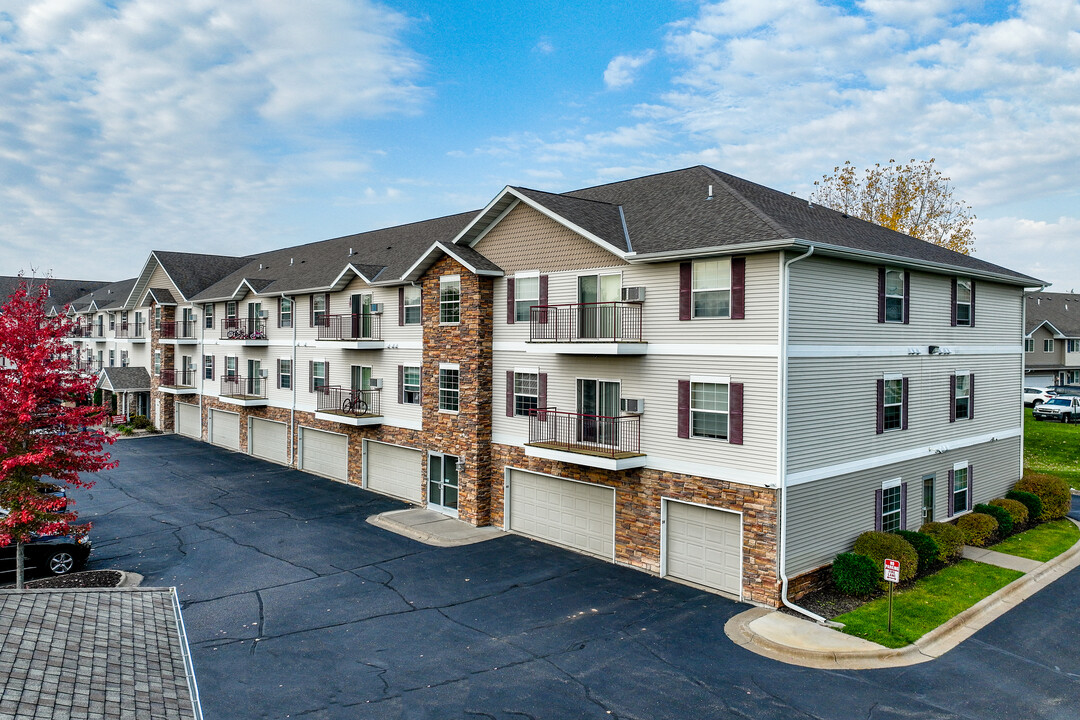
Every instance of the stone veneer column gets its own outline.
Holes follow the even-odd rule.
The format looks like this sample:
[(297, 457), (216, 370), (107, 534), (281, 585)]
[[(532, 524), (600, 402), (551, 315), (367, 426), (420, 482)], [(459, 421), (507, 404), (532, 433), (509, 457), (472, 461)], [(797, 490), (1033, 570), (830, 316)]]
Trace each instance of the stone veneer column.
[[(150, 360), (151, 386), (151, 404), (150, 411), (152, 415), (160, 399), (161, 417), (154, 419), (156, 427), (164, 432), (173, 432), (175, 428), (174, 418), (175, 414), (174, 398), (173, 394), (163, 393), (160, 389), (160, 378), (154, 374), (153, 359), (155, 351), (161, 350), (162, 359), (161, 368), (168, 369), (173, 368), (175, 360), (175, 345), (162, 345), (160, 341), (160, 330), (155, 327), (154, 320), (154, 314), (156, 303), (151, 303), (148, 320), (150, 327)], [(167, 306), (162, 306), (162, 323), (171, 322), (175, 319), (175, 307)]]

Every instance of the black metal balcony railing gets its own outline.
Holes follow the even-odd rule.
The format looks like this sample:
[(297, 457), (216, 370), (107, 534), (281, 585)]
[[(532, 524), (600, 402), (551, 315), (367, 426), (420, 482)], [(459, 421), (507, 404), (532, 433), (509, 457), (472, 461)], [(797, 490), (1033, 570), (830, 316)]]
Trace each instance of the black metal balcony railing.
[(318, 327), (318, 340), (381, 340), (381, 314), (363, 314), (324, 315), (321, 323)]
[(81, 373), (88, 374), (99, 372), (102, 368), (102, 363), (95, 360), (80, 360), (73, 363), (76, 370)]
[(227, 340), (267, 340), (266, 323), (265, 319), (254, 319), (226, 318), (220, 322), (220, 339)]
[(116, 338), (140, 338), (145, 337), (145, 323), (137, 322), (122, 322), (117, 325), (116, 334)]
[(267, 379), (260, 377), (252, 377), (230, 376), (221, 377), (220, 396), (245, 399), (266, 398), (266, 387)]
[(69, 328), (67, 336), (73, 338), (83, 338), (92, 336), (92, 327), (85, 327), (81, 325), (74, 325)]
[(555, 407), (529, 410), (529, 444), (553, 449), (604, 457), (619, 458), (640, 455), (640, 416), (615, 417), (558, 411)]
[(162, 322), (160, 328), (160, 337), (163, 339), (195, 339), (196, 322), (192, 320), (186, 321), (172, 321)]
[(195, 384), (195, 370), (187, 370), (163, 369), (160, 373), (159, 378), (159, 384), (166, 387), (185, 388), (192, 388)]
[(338, 414), (356, 417), (369, 416), (381, 416), (381, 390), (374, 389), (364, 390), (353, 390), (336, 386), (325, 386), (317, 390), (317, 412)]
[(530, 340), (534, 342), (642, 342), (642, 305), (638, 303), (613, 302), (534, 306), (530, 307)]

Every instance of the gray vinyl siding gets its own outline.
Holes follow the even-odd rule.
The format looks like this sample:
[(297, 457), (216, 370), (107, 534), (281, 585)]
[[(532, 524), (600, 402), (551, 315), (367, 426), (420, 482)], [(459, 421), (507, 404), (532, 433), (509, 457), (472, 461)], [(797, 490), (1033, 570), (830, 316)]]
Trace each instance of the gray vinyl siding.
[[(1013, 355), (975, 355), (832, 358), (794, 358), (789, 361), (789, 386), (788, 470), (792, 473), (920, 447), (935, 446), (953, 440), (1020, 426), (1019, 397), (1022, 380), (1020, 353)], [(909, 428), (876, 434), (877, 382), (886, 373), (900, 373), (909, 379)], [(974, 418), (949, 423), (949, 376), (959, 371), (971, 372), (974, 376)]]
[(1019, 345), (1022, 340), (1022, 288), (976, 280), (975, 327), (951, 327), (951, 276), (914, 271), (910, 273), (910, 323), (878, 323), (878, 265), (858, 263), (829, 258), (812, 257), (791, 265), (789, 342), (794, 345), (802, 344), (815, 345), (825, 343), (851, 345), (901, 344), (914, 346), (927, 345), (1006, 344)]
[[(1065, 366), (1066, 354), (1066, 340), (1055, 337), (1054, 333), (1045, 325), (1032, 332), (1033, 351), (1026, 353), (1026, 365), (1029, 370), (1037, 370), (1041, 368), (1048, 368), (1057, 369)], [(1046, 339), (1054, 339), (1054, 349), (1049, 352), (1045, 352), (1044, 343)], [(1068, 358), (1073, 359), (1078, 353), (1070, 353)]]
[(788, 533), (787, 575), (792, 577), (830, 563), (838, 553), (850, 551), (858, 534), (875, 528), (875, 493), (884, 481), (899, 478), (907, 484), (907, 529), (916, 530), (922, 525), (922, 477), (935, 474), (935, 521), (947, 520), (948, 473), (957, 462), (973, 466), (973, 504), (983, 503), (1004, 495), (1019, 478), (1020, 438), (1009, 439), (969, 447), (869, 470), (837, 476), (789, 488), (787, 529)]

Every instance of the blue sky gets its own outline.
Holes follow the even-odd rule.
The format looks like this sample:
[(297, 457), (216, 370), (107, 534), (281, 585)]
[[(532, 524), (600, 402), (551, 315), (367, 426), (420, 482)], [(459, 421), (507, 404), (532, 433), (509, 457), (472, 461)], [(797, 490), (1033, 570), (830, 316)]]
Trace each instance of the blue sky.
[(654, 2), (424, 2), (420, 0), (229, 0), (6, 0), (0, 14), (0, 275), (24, 270), (61, 277), (116, 279), (136, 275), (151, 249), (242, 254), (478, 208), (508, 183), (559, 191), (702, 163), (783, 190), (807, 196), (814, 181), (847, 159), (858, 165), (932, 156), (976, 214), (976, 256), (1046, 279), (1064, 292), (1080, 285), (1080, 2), (1061, 0), (993, 3), (953, 0)]

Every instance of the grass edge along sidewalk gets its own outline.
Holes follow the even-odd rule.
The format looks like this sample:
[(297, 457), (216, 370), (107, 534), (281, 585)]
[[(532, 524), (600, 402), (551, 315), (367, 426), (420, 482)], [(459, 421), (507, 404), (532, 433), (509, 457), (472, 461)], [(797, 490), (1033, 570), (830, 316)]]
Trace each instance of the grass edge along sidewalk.
[(1055, 475), (1063, 479), (1075, 490), (1080, 491), (1080, 453), (1076, 452), (1080, 444), (1080, 425), (1034, 420), (1031, 409), (1026, 409), (1024, 423), (1024, 463), (1025, 471)]

